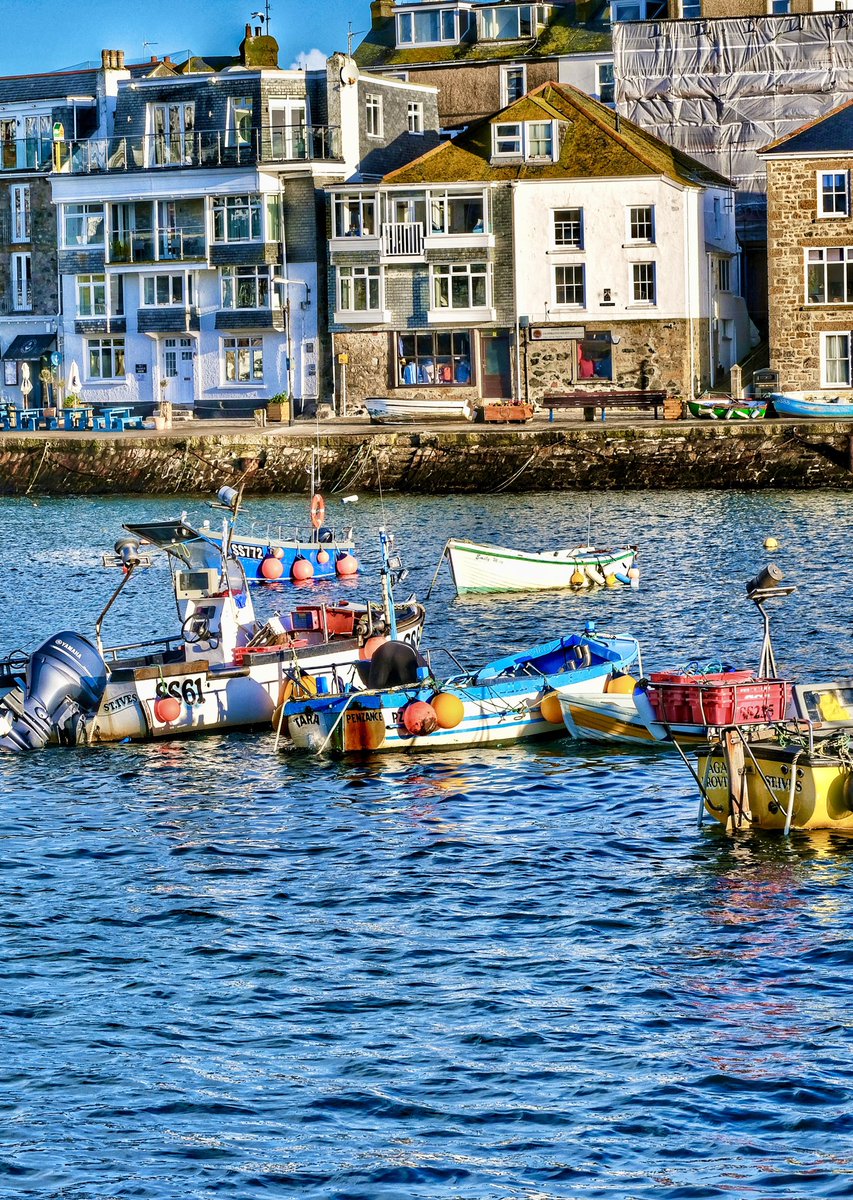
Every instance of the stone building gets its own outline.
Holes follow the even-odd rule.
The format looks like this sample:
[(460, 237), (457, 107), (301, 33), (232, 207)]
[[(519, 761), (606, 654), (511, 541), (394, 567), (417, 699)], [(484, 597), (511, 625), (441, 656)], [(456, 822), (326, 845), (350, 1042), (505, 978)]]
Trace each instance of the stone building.
[(335, 351), (346, 358), (348, 399), (355, 402), (388, 390), (398, 397), (425, 399), (542, 398), (547, 391), (576, 387), (645, 387), (684, 397), (713, 385), (718, 368), (727, 369), (750, 348), (750, 325), (738, 287), (732, 191), (726, 180), (636, 128), (578, 89), (548, 83), (372, 186), (330, 188), (330, 295), (334, 297)]
[(577, 86), (607, 103), (613, 100), (613, 77), (609, 6), (598, 0), (559, 0), (555, 4), (479, 3), (463, 0), (423, 4), (415, 0), (372, 0), (371, 27), (354, 54), (359, 67), (372, 72), (438, 87), (441, 126), (454, 130), (494, 112), (546, 82), (559, 81)]
[(770, 306), (770, 367), (779, 374), (780, 389), (850, 399), (853, 386), (853, 209), (851, 205), (851, 173), (853, 169), (853, 100), (828, 115), (764, 149), (761, 156), (767, 169), (768, 223), (768, 275)]
[(276, 40), (248, 27), (237, 57), (191, 58), (182, 63), (156, 59), (118, 82), (106, 136), (66, 138), (56, 145), (52, 189), (58, 216), (64, 362), (79, 366), (84, 401), (147, 407), (163, 399), (206, 416), (244, 414), (282, 392), (295, 398), (297, 412), (329, 391), (326, 321), (326, 243), (323, 187), (365, 170), (379, 175), (439, 141), (435, 90), (399, 81), (361, 78), (344, 55), (334, 55), (320, 71), (281, 70)]

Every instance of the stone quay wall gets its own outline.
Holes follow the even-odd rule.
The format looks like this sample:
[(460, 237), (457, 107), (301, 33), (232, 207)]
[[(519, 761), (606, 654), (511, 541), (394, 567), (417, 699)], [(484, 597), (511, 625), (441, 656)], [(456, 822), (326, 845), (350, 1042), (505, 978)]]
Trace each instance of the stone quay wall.
[(0, 438), (0, 495), (212, 495), (221, 485), (244, 486), (247, 494), (302, 493), (314, 446), (318, 446), (325, 493), (392, 491), (427, 494), (632, 489), (726, 488), (851, 489), (851, 423), (809, 422), (718, 423), (649, 422), (640, 427), (567, 422), (504, 430), (465, 426), (423, 431), (350, 426), (313, 438), (310, 429), (251, 430), (219, 433), (184, 432), (107, 435), (5, 435)]

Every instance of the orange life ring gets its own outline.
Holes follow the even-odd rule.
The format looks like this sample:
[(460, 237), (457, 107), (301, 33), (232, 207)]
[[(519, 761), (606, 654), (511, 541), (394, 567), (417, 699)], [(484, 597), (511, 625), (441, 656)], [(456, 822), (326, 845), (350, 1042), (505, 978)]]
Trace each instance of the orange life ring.
[(325, 516), (325, 504), (322, 496), (318, 492), (312, 497), (311, 506), (311, 520), (313, 528), (318, 529), (323, 525)]

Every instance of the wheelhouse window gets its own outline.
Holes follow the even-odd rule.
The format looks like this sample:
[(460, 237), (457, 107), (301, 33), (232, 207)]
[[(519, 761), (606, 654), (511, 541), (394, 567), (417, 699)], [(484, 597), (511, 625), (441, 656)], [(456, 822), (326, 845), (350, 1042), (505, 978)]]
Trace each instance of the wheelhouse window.
[(192, 161), (193, 138), (195, 123), (195, 104), (190, 102), (183, 103), (149, 104), (149, 127), (152, 134), (148, 166), (165, 166), (183, 164)]
[(214, 242), (221, 243), (260, 241), (262, 237), (261, 202), (259, 195), (241, 195), (233, 196), (215, 197), (213, 203)]
[(15, 243), (30, 242), (30, 188), (28, 184), (10, 186), (11, 222), (11, 240)]
[(144, 307), (168, 307), (192, 305), (194, 301), (193, 276), (180, 273), (171, 274), (165, 273), (145, 276), (142, 280), (142, 303)]
[(636, 206), (629, 208), (628, 235), (630, 242), (641, 242), (647, 244), (653, 244), (655, 239), (654, 216), (654, 206)]
[(87, 349), (88, 378), (92, 380), (114, 380), (123, 379), (125, 372), (125, 338), (98, 338), (87, 340)]
[(821, 172), (818, 176), (818, 215), (824, 217), (849, 216), (849, 172)]
[(380, 270), (378, 266), (342, 266), (337, 268), (338, 286), (337, 306), (340, 312), (357, 312), (378, 311), (380, 307)]
[(472, 379), (471, 336), (469, 331), (448, 330), (444, 331), (427, 331), (405, 334), (395, 334), (398, 366), (397, 377), (398, 386), (407, 387), (422, 385), (447, 387), (471, 385)]
[(253, 104), (251, 97), (229, 97), (226, 132), (226, 145), (242, 147), (251, 145)]
[(397, 29), (397, 46), (417, 45), (435, 45), (445, 43), (456, 43), (459, 39), (457, 10), (450, 8), (403, 12), (396, 15)]
[(224, 378), (226, 383), (255, 383), (263, 381), (263, 337), (234, 337), (223, 339)]
[(636, 304), (656, 305), (656, 272), (654, 263), (635, 263), (631, 269), (632, 273), (631, 280), (632, 290), (631, 294), (632, 302)]
[[(76, 276), (77, 315), (80, 319), (110, 316), (119, 316), (124, 314), (124, 299), (123, 276), (119, 274), (112, 274), (108, 277), (103, 274), (85, 274)], [(109, 307), (106, 301), (109, 295)]]
[(585, 268), (583, 264), (573, 264), (571, 265), (555, 265), (554, 270), (554, 286), (555, 302), (557, 306), (563, 306), (581, 308), (585, 307)]
[(432, 268), (433, 284), (433, 308), (438, 309), (442, 308), (463, 309), (485, 308), (488, 304), (488, 264), (453, 263), (455, 264), (434, 264)]
[(378, 138), (383, 136), (383, 103), (381, 95), (368, 94), (365, 102), (366, 124), (366, 131), (368, 136)]
[(526, 64), (513, 65), (501, 67), (501, 78), (500, 99), (502, 108), (523, 97), (527, 91), (526, 82)]
[(65, 247), (72, 248), (79, 246), (104, 246), (104, 204), (66, 204), (63, 209), (63, 243)]
[(376, 208), (376, 197), (374, 193), (358, 193), (335, 195), (333, 201), (334, 237), (377, 237)]
[(847, 387), (851, 385), (851, 335), (847, 333), (827, 333), (821, 335), (822, 384), (826, 386), (840, 385)]
[(223, 309), (265, 309), (276, 305), (277, 295), (273, 293), (271, 305), (270, 268), (266, 266), (236, 266), (221, 269), (220, 277), (221, 289), (221, 301)]
[(430, 231), (432, 235), (460, 235), (485, 232), (485, 201), (483, 192), (464, 194), (447, 192), (429, 191)]
[(28, 253), (12, 253), (10, 261), (12, 294), (11, 298), (13, 311), (30, 311), (32, 307), (32, 255)]
[(583, 249), (583, 210), (579, 208), (555, 209), (552, 214), (554, 247), (561, 249)]

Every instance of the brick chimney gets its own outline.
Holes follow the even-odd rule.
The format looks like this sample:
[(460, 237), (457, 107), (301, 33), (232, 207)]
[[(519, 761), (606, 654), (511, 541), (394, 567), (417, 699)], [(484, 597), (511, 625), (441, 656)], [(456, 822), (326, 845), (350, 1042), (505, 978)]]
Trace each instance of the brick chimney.
[(102, 49), (101, 54), (101, 66), (102, 70), (125, 70), (125, 55), (124, 50)]
[(253, 31), (248, 23), (245, 27), (245, 36), (239, 47), (240, 58), (242, 65), (248, 68), (267, 69), (278, 69), (278, 44), (272, 36), (264, 33), (260, 27)]
[(371, 43), (393, 47), (396, 43), (396, 35), (394, 18), (395, 10), (394, 0), (372, 0), (370, 7), (371, 15), (371, 31), (368, 39)]

